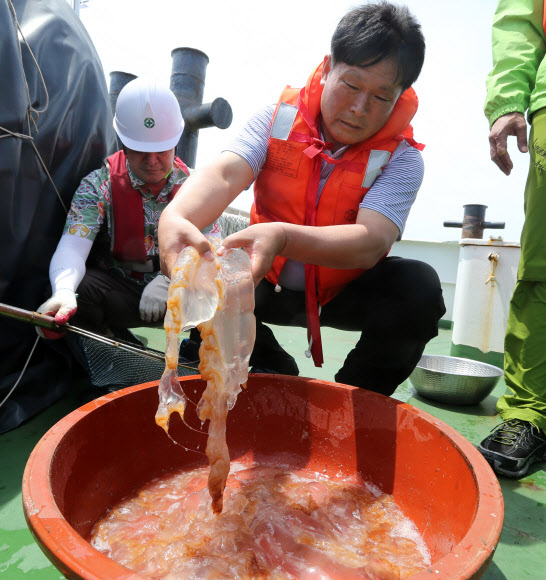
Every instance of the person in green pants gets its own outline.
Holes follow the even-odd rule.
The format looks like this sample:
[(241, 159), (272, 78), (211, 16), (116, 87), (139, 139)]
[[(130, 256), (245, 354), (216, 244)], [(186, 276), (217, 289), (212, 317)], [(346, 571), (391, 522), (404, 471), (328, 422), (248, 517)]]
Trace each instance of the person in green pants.
[[(516, 136), (519, 152), (526, 153), (530, 151), (530, 165), (525, 191), (525, 220), (521, 237), (521, 254), (516, 285), (511, 301), (505, 343), (504, 372), (509, 392), (499, 399), (496, 407), (503, 422), (477, 447), (498, 474), (518, 478), (524, 476), (532, 463), (546, 459), (546, 247), (545, 234), (546, 208), (546, 73), (545, 0), (500, 0), (494, 17), (492, 41), (494, 66), (487, 79), (487, 95), (484, 109), (491, 128), (489, 138), (491, 159), (506, 176), (510, 174), (513, 164), (507, 149), (507, 136)], [(532, 128), (527, 142), (527, 124), (524, 113)]]

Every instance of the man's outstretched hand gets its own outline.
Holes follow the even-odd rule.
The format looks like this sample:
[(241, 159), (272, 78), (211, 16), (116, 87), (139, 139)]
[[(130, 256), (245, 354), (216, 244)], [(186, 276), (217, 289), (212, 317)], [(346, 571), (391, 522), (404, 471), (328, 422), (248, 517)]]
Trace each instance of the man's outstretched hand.
[(212, 260), (213, 256), (210, 250), (210, 245), (206, 238), (201, 231), (188, 221), (173, 212), (168, 212), (168, 207), (163, 213), (160, 219), (158, 233), (161, 271), (167, 278), (171, 278), (172, 270), (180, 252), (187, 246), (192, 246), (206, 259)]

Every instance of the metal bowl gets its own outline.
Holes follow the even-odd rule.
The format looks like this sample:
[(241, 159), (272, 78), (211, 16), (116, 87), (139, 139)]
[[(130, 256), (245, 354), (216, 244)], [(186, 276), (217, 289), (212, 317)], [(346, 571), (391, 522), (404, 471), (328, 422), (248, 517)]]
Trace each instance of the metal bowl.
[(459, 405), (477, 405), (490, 394), (503, 374), (503, 370), (493, 365), (469, 359), (448, 356), (424, 354), (409, 378), (410, 382), (419, 394), (427, 398), (444, 403)]

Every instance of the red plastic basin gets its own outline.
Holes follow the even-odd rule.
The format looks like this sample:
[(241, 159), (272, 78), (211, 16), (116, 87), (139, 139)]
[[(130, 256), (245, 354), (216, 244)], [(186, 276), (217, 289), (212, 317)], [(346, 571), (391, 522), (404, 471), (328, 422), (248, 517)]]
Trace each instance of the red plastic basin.
[[(274, 464), (277, 457), (297, 468), (305, 467), (319, 472), (352, 474), (357, 472), (386, 493), (390, 493), (406, 515), (413, 520), (432, 554), (431, 567), (415, 576), (414, 580), (480, 578), (492, 557), (501, 532), (503, 517), (503, 500), (497, 478), (481, 455), (467, 439), (438, 419), (410, 405), (368, 391), (323, 381), (276, 375), (251, 375), (247, 386), (228, 415), (228, 442), (232, 460), (243, 458)], [(205, 457), (174, 444), (153, 421), (158, 402), (157, 381), (125, 389), (84, 405), (61, 420), (45, 434), (30, 455), (23, 478), (23, 500), (26, 520), (41, 549), (67, 578), (113, 580), (143, 578), (96, 551), (87, 541), (94, 523), (114, 504), (156, 476), (177, 469), (207, 464)], [(204, 449), (205, 437), (187, 428), (176, 416), (172, 416), (170, 434), (186, 447)], [(195, 376), (180, 379), (187, 395), (197, 403), (205, 384)], [(191, 403), (186, 413), (188, 422), (199, 426)]]

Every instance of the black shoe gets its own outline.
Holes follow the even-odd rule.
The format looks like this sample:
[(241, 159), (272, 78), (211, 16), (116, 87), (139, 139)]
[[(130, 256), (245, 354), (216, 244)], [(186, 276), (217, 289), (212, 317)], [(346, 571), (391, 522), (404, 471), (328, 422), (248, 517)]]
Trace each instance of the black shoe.
[(112, 331), (112, 333), (115, 339), (132, 344), (136, 346), (141, 347), (145, 346), (143, 342), (132, 332), (128, 329), (116, 329)]
[(199, 354), (200, 342), (195, 341), (190, 338), (185, 338), (187, 339), (182, 340), (180, 345), (179, 352), (179, 362), (183, 364), (195, 363), (196, 367), (199, 362)]
[(490, 464), (496, 473), (514, 478), (520, 478), (526, 474), (531, 464), (546, 458), (546, 435), (532, 423), (516, 419), (512, 419), (503, 422), (494, 429), (489, 436), (480, 443), (478, 449)]
[[(267, 325), (257, 321), (256, 326), (256, 338), (254, 346), (249, 362), (249, 366), (256, 370), (250, 372), (266, 372), (269, 374), (282, 374), (294, 376), (299, 376), (299, 370), (295, 358), (283, 349), (276, 339), (272, 331)], [(265, 371), (262, 369), (270, 369)]]
[(280, 374), (278, 371), (264, 367), (254, 366), (248, 371), (251, 373), (272, 374)]

